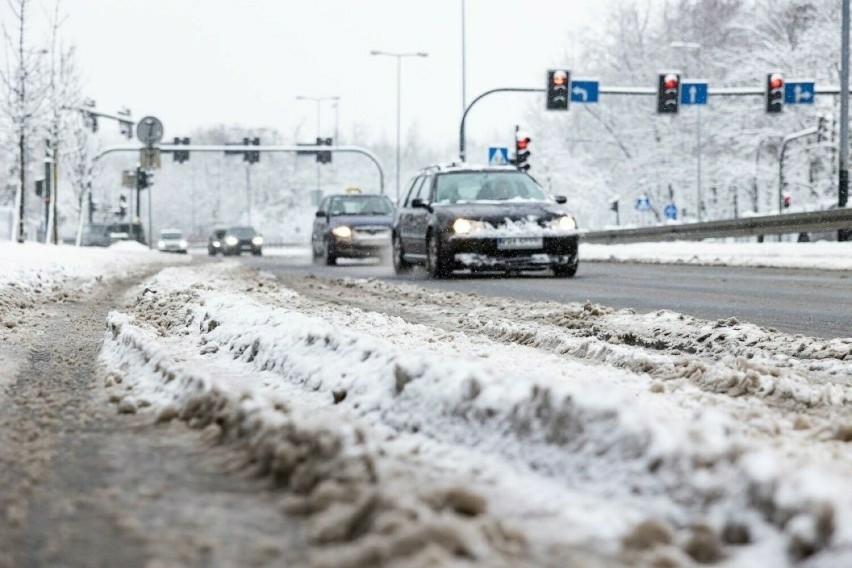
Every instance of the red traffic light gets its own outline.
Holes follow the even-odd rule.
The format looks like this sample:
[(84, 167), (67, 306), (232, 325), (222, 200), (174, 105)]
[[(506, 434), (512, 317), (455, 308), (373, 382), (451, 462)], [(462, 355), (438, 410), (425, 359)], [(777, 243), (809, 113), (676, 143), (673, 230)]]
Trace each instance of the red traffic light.
[(769, 81), (769, 85), (771, 89), (778, 89), (782, 87), (784, 83), (783, 76), (780, 74), (776, 73), (770, 75)]
[(568, 78), (566, 72), (559, 70), (553, 73), (552, 82), (554, 86), (560, 86), (558, 87), (566, 86)]
[(671, 74), (667, 74), (664, 78), (663, 84), (666, 89), (673, 89), (677, 88), (678, 84), (678, 76)]
[(519, 150), (525, 150), (531, 141), (532, 140), (528, 137), (524, 137), (524, 138), (517, 139), (516, 144), (516, 149)]

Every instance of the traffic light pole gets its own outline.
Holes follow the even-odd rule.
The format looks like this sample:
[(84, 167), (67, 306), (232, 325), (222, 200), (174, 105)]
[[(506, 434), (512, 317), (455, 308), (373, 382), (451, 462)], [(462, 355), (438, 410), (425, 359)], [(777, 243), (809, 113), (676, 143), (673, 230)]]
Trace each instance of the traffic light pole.
[(792, 133), (784, 137), (781, 146), (779, 154), (779, 176), (778, 199), (778, 214), (782, 214), (784, 207), (783, 191), (785, 184), (783, 167), (785, 154), (788, 143), (794, 140), (811, 135), (817, 134), (818, 130), (818, 127), (811, 127), (800, 131)]
[[(840, 81), (841, 85), (840, 100), (840, 131), (839, 164), (838, 195), (838, 206), (842, 208), (846, 207), (848, 200), (848, 141), (849, 99), (849, 45), (850, 23), (850, 0), (842, 0), (842, 23)], [(838, 241), (844, 241), (848, 240), (850, 233), (846, 230), (839, 230), (838, 235)]]

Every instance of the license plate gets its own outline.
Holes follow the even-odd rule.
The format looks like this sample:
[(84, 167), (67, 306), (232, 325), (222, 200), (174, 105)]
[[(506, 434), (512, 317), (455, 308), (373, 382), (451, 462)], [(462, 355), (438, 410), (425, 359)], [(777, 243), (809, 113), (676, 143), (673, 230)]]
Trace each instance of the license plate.
[(543, 238), (539, 237), (515, 237), (511, 238), (497, 238), (497, 248), (500, 250), (515, 249), (543, 249)]

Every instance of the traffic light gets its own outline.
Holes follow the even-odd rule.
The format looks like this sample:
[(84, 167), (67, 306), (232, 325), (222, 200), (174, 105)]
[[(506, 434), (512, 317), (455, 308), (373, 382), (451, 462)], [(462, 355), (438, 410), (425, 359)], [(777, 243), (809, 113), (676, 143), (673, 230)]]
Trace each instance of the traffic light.
[(658, 75), (657, 104), (657, 113), (677, 113), (679, 108), (680, 92), (681, 81), (679, 73), (663, 73)]
[[(323, 164), (332, 163), (332, 152), (328, 151), (318, 151), (316, 161)], [(322, 146), (324, 145), (329, 146), (333, 145), (333, 138), (319, 138), (319, 136), (316, 140), (316, 146)]]
[(817, 142), (819, 143), (823, 142), (827, 140), (828, 126), (828, 122), (827, 118), (823, 116), (818, 117)]
[[(251, 154), (249, 162), (252, 163), (258, 163), (260, 159), (260, 151), (251, 151), (250, 154)], [(256, 137), (252, 139), (252, 145), (256, 146), (260, 146), (260, 138)]]
[[(250, 164), (259, 162), (260, 156), (260, 151), (254, 151), (248, 150), (243, 152), (243, 159)], [(249, 138), (245, 137), (247, 138), (243, 138), (243, 146), (251, 146), (249, 145), (260, 146), (260, 139), (256, 137), (254, 138)]]
[(124, 194), (119, 197), (119, 206), (116, 212), (117, 216), (123, 220), (127, 213), (127, 198)]
[[(173, 150), (173, 158), (175, 162), (182, 163), (189, 160), (190, 154), (189, 150)], [(184, 138), (174, 137), (174, 145), (190, 145), (190, 138)]]
[(530, 169), (530, 165), (527, 161), (530, 156), (529, 143), (530, 145), (531, 139), (527, 136), (520, 136), (516, 138), (515, 155), (510, 161), (511, 164), (515, 165), (518, 170), (526, 172)]
[(784, 97), (784, 79), (781, 73), (776, 72), (767, 74), (765, 94), (766, 113), (779, 113), (783, 111)]
[(783, 193), (783, 206), (785, 209), (790, 207), (791, 203), (791, 196), (789, 193), (785, 193), (784, 195)]
[(152, 185), (153, 175), (140, 168), (137, 168), (136, 173), (136, 181), (137, 179), (136, 188), (138, 190), (143, 190), (148, 188)]
[(558, 110), (567, 111), (569, 107), (570, 71), (563, 69), (552, 69), (547, 72), (546, 110)]
[(43, 179), (39, 179), (35, 181), (35, 193), (37, 197), (41, 197), (45, 194), (44, 190), (45, 180)]

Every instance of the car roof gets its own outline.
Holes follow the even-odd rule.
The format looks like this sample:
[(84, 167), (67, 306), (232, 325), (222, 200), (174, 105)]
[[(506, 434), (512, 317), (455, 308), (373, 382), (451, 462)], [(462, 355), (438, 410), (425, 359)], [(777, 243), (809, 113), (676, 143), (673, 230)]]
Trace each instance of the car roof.
[(378, 197), (383, 197), (387, 198), (387, 196), (382, 194), (374, 193), (364, 194), (343, 193), (331, 194), (326, 197), (342, 197), (358, 199), (356, 198)]
[(422, 169), (417, 174), (440, 173), (475, 172), (486, 172), (490, 171), (499, 172), (516, 172), (520, 171), (516, 167), (509, 165), (503, 166), (489, 165), (473, 164), (462, 162), (448, 162), (450, 163), (433, 164)]

